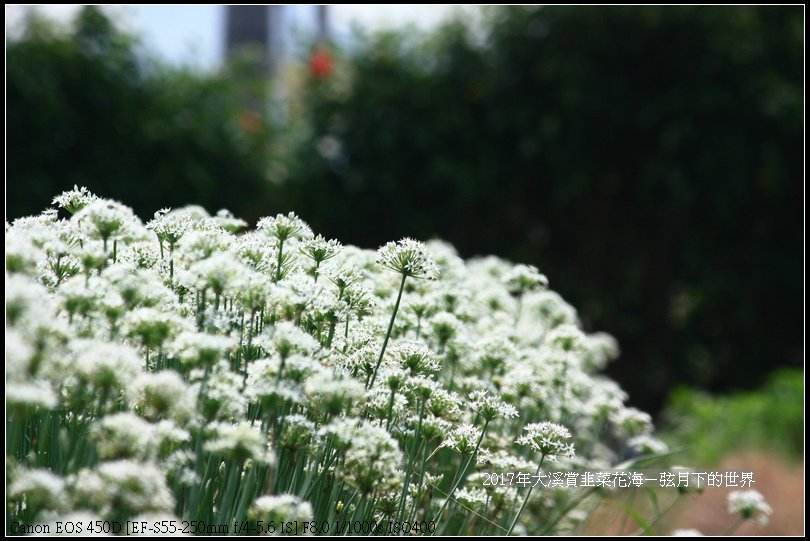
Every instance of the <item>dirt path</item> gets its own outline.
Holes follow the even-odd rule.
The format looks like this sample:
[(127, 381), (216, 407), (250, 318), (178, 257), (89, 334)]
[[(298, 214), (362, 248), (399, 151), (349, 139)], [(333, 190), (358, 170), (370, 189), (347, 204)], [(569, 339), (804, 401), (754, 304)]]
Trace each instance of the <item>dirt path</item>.
[[(760, 491), (773, 509), (773, 516), (766, 527), (750, 521), (739, 528), (734, 535), (804, 535), (804, 464), (789, 464), (780, 458), (761, 452), (743, 452), (726, 457), (713, 471), (754, 471), (755, 484), (751, 487)], [(699, 496), (682, 497), (669, 513), (655, 528), (656, 533), (669, 535), (675, 529), (695, 528), (705, 535), (722, 535), (735, 520), (727, 511), (726, 495), (734, 489), (712, 487)], [(593, 535), (633, 534), (639, 526), (631, 520), (624, 520), (622, 512), (614, 505), (601, 505), (593, 514), (582, 533)], [(634, 504), (646, 519), (653, 514), (640, 496)], [(617, 498), (624, 503), (626, 495)]]

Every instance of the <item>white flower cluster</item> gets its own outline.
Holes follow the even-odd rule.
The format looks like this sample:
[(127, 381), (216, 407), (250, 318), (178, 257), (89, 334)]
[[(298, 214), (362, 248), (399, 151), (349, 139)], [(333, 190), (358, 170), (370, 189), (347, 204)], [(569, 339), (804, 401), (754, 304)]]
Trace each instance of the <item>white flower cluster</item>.
[[(773, 511), (771, 507), (765, 500), (764, 496), (756, 490), (751, 489), (747, 490), (739, 490), (730, 492), (727, 497), (728, 512), (732, 515), (736, 516), (736, 521), (722, 534), (728, 536), (732, 535), (742, 524), (751, 519), (755, 520), (762, 526), (767, 525)], [(695, 529), (679, 529), (671, 532), (671, 536), (703, 536), (703, 533)]]
[[(75, 515), (127, 520), (139, 516), (167, 516), (213, 524), (247, 520), (347, 520), (435, 518), (446, 534), (474, 520), (448, 519), (452, 514), (483, 511), (501, 534), (516, 524), (523, 508), (512, 493), (482, 487), (477, 469), (535, 467), (537, 460), (576, 457), (577, 466), (616, 464), (629, 453), (660, 453), (666, 449), (653, 437), (649, 415), (625, 406), (626, 396), (615, 383), (595, 373), (619, 353), (612, 337), (582, 332), (574, 309), (551, 290), (539, 270), (492, 257), (464, 262), (448, 244), (404, 239), (386, 244), (375, 252), (324, 239), (293, 213), (260, 219), (256, 231), (240, 232), (247, 224), (223, 210), (213, 217), (198, 207), (159, 210), (145, 226), (126, 206), (75, 188), (53, 200), (72, 216), (61, 220), (54, 209), (6, 225), (6, 346), (8, 519), (28, 523)], [(574, 500), (548, 498), (538, 489), (532, 500), (552, 517)]]
[(503, 278), (504, 283), (510, 292), (515, 295), (522, 295), (529, 291), (539, 289), (546, 289), (548, 286), (548, 280), (546, 276), (540, 273), (536, 267), (530, 265), (518, 264), (508, 271)]
[(766, 525), (768, 522), (772, 513), (772, 509), (766, 501), (761, 493), (756, 490), (752, 490), (734, 491), (728, 494), (728, 510), (730, 514), (738, 515), (743, 519), (755, 519), (762, 525)]
[(432, 259), (425, 245), (413, 239), (406, 238), (399, 241), (387, 243), (378, 250), (378, 263), (405, 276), (430, 279), (436, 279), (438, 275), (438, 268)]
[(256, 499), (249, 511), (249, 517), (256, 521), (261, 520), (266, 523), (272, 522), (279, 524), (279, 529), (281, 523), (298, 521), (303, 522), (312, 520), (313, 512), (310, 504), (293, 495), (286, 494), (275, 496), (262, 496)]
[(524, 429), (527, 433), (517, 439), (517, 444), (529, 446), (534, 449), (542, 455), (542, 457), (554, 461), (558, 460), (558, 457), (569, 458), (574, 456), (574, 445), (565, 441), (571, 438), (571, 434), (568, 429), (558, 424), (544, 421), (544, 422), (528, 424)]

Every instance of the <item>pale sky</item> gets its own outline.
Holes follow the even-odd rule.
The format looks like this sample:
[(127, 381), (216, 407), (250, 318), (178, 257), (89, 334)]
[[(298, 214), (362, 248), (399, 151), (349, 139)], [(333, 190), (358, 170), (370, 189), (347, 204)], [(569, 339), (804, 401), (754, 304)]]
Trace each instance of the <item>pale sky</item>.
[[(107, 8), (128, 28), (141, 35), (146, 46), (170, 62), (195, 65), (199, 67), (208, 68), (217, 66), (222, 58), (224, 22), (224, 7), (219, 5), (125, 5)], [(411, 24), (423, 30), (434, 27), (454, 11), (468, 8), (453, 5), (339, 5), (330, 7), (330, 21), (331, 29), (337, 37), (346, 36), (354, 25), (369, 29), (387, 28)], [(68, 21), (82, 5), (44, 5), (35, 7), (55, 19)], [(28, 5), (5, 5), (6, 33), (13, 33)], [(292, 19), (300, 20), (311, 6), (301, 5), (288, 7)]]

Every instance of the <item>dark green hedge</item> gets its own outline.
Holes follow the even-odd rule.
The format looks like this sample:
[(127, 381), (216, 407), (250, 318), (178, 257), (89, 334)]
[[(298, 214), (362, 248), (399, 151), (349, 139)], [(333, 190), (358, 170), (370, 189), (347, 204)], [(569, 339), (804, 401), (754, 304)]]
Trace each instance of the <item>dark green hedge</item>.
[[(306, 101), (315, 134), (297, 157), (289, 201), (319, 229), (346, 240), (371, 245), (405, 234), (423, 237), (437, 234), (455, 243), (466, 256), (490, 252), (537, 264), (594, 329), (605, 329), (618, 336), (624, 354), (613, 370), (637, 401), (656, 407), (674, 381), (689, 382), (715, 389), (754, 385), (777, 365), (802, 363), (803, 8), (617, 8), (548, 7), (539, 9), (499, 8), (489, 11), (481, 23), (455, 22), (425, 40), (398, 33), (363, 39), (329, 79), (312, 79)], [(325, 135), (340, 142), (340, 153), (323, 152)], [(342, 77), (354, 80), (348, 91)]]
[(25, 22), (22, 37), (7, 42), (7, 215), (13, 217), (41, 211), (55, 194), (76, 184), (132, 205), (146, 219), (158, 208), (194, 202), (215, 211), (225, 206), (253, 217), (263, 214), (267, 198), (267, 148), (272, 140), (272, 125), (260, 111), (249, 110), (250, 97), (261, 92), (266, 83), (248, 75), (242, 67), (218, 74), (201, 74), (188, 69), (165, 66), (151, 56), (135, 38), (120, 30), (101, 10), (91, 7), (82, 9), (67, 32), (35, 14)]

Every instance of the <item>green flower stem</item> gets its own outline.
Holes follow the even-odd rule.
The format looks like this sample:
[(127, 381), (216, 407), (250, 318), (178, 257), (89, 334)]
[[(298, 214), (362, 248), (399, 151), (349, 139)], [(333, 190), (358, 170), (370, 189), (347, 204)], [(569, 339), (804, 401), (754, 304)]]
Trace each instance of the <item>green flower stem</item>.
[(319, 267), (321, 262), (319, 261), (315, 261), (315, 265), (313, 269), (313, 274), (314, 282), (317, 283), (319, 275)]
[[(517, 522), (522, 514), (525, 508), (532, 493), (534, 486), (533, 484), (529, 489), (529, 490), (522, 504), (520, 509), (514, 518), (507, 532), (507, 536), (511, 534), (515, 527)], [(544, 460), (546, 455), (542, 455), (540, 462), (535, 473), (535, 477), (538, 476)]]
[(381, 351), (378, 358), (371, 380), (367, 388), (371, 388), (376, 380), (377, 372), (380, 366), (392, 331), (396, 316), (401, 300), (407, 275), (403, 274), (398, 294), (391, 318), (388, 327)]
[(392, 389), (390, 396), (387, 408), (386, 430), (389, 430), (391, 421), (393, 407), (396, 391)]
[(256, 487), (256, 470), (259, 464), (253, 463), (250, 468), (247, 474), (244, 482), (240, 483), (237, 495), (234, 499), (234, 508), (232, 513), (230, 519), (240, 521), (245, 519), (247, 512), (248, 505), (252, 502), (255, 496), (254, 491)]
[(724, 536), (728, 536), (734, 533), (747, 519), (744, 517), (740, 517), (739, 519), (725, 530), (722, 535)]
[(425, 408), (425, 402), (420, 400), (417, 407), (419, 414), (417, 429), (412, 440), (408, 456), (407, 469), (406, 467), (403, 489), (397, 511), (397, 520), (402, 523), (402, 514), (404, 510), (407, 493), (409, 486), (411, 477), (413, 470), (414, 461), (421, 445), (421, 431)]
[(523, 296), (522, 294), (518, 297), (517, 302), (517, 306), (514, 324), (516, 328), (518, 324), (521, 316), (523, 304)]
[(229, 463), (224, 477), (225, 481), (224, 491), (218, 507), (218, 514), (217, 519), (218, 523), (223, 524), (227, 522), (230, 517), (228, 516), (233, 505), (237, 491), (242, 469), (242, 464)]
[(331, 321), (327, 338), (327, 348), (331, 348), (332, 342), (334, 337), (335, 329), (337, 324), (337, 320), (336, 319), (332, 321)]
[(678, 492), (675, 497), (664, 509), (659, 510), (654, 517), (650, 520), (649, 525), (651, 529), (664, 518), (669, 512), (677, 503), (681, 499), (682, 493)]
[(276, 273), (275, 277), (274, 282), (278, 282), (281, 278), (281, 272), (282, 258), (284, 239), (279, 239), (279, 247), (277, 257), (277, 264)]
[(452, 487), (448, 493), (444, 503), (439, 511), (434, 517), (433, 522), (437, 523), (442, 514), (448, 505), (455, 491), (464, 479), (466, 477), (466, 473), (470, 465), (476, 457), (490, 421), (486, 420), (480, 436), (477, 442), (475, 449), (466, 462), (463, 467), (459, 468), (456, 479), (455, 479)]
[[(618, 533), (620, 535), (624, 535), (626, 528), (627, 523), (631, 514), (625, 512)], [(635, 490), (631, 490), (628, 495), (625, 503), (628, 507), (632, 506), (635, 496), (638, 492)]]
[(426, 457), (427, 449), (427, 445), (420, 445), (417, 449), (417, 454), (421, 453), (421, 458), (419, 470), (419, 476), (417, 482), (417, 492), (416, 496), (413, 500), (411, 510), (408, 516), (408, 522), (412, 522), (415, 520), (423, 494), (423, 483), (427, 465), (430, 457)]
[(348, 346), (349, 324), (350, 318), (350, 314), (347, 312), (345, 324), (344, 335), (343, 353), (345, 353)]

